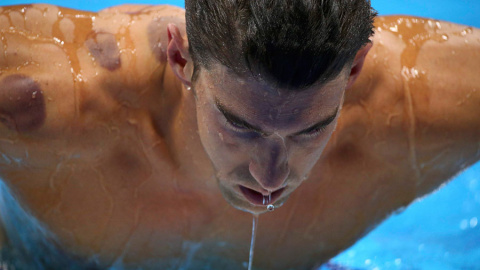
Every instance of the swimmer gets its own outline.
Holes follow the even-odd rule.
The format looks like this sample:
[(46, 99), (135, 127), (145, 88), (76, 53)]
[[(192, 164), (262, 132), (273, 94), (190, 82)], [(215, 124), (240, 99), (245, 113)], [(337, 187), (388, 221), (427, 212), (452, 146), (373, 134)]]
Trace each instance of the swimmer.
[[(45, 5), (0, 7), (0, 176), (3, 182), (1, 190), (2, 258), (23, 269), (245, 269), (250, 243), (252, 214), (260, 214), (253, 269), (313, 269), (350, 246), (395, 211), (438, 188), (480, 158), (480, 30), (446, 22), (406, 16), (375, 17), (368, 1), (268, 1), (186, 0), (186, 10), (170, 6), (123, 5), (92, 13)], [(268, 195), (273, 212), (269, 212), (262, 199)]]

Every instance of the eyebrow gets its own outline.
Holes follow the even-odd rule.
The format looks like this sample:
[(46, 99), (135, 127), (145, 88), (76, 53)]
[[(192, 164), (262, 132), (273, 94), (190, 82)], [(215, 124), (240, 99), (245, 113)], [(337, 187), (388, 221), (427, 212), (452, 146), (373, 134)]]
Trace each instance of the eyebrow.
[[(224, 116), (229, 121), (242, 126), (250, 130), (263, 134), (269, 134), (260, 128), (247, 122), (247, 121), (236, 115), (230, 111), (215, 97), (215, 105)], [(329, 125), (336, 117), (340, 108), (337, 106), (333, 113), (325, 119), (322, 120), (309, 127), (294, 134), (295, 135), (306, 133), (312, 130), (325, 127)]]

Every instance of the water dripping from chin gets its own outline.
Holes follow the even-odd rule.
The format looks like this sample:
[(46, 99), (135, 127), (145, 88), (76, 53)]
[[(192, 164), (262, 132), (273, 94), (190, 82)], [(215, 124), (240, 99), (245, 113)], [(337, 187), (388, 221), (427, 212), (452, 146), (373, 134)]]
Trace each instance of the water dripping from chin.
[[(252, 270), (252, 269), (254, 254), (255, 243), (257, 231), (259, 216), (259, 214), (252, 213), (253, 218), (252, 225), (251, 245), (250, 246), (249, 257), (248, 270)], [(272, 204), (270, 204), (272, 200), (271, 192), (268, 193), (270, 194), (263, 196), (263, 205), (266, 205), (267, 209), (267, 211), (271, 212), (275, 210), (275, 206)]]
[(249, 257), (248, 270), (252, 270), (252, 267), (254, 255), (254, 250), (256, 237), (258, 224), (259, 215), (257, 214), (253, 214), (252, 230), (251, 241), (250, 249), (249, 253)]

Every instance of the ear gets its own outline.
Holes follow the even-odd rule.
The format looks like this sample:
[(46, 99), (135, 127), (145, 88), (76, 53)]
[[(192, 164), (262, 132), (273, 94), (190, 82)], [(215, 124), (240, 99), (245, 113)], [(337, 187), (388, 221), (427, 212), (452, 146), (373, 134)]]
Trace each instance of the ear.
[(362, 47), (357, 53), (353, 62), (348, 82), (346, 88), (349, 89), (354, 83), (360, 74), (362, 70), (366, 56), (374, 44), (371, 42)]
[(188, 50), (188, 42), (183, 38), (179, 29), (175, 24), (168, 24), (167, 29), (168, 33), (168, 37), (167, 58), (169, 64), (174, 73), (182, 82), (182, 83), (188, 87), (191, 87), (191, 79), (193, 71), (193, 63)]

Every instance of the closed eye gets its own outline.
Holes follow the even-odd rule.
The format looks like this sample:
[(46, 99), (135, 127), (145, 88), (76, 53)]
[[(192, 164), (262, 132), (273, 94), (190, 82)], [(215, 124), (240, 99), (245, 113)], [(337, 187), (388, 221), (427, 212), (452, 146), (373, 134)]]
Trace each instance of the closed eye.
[(230, 112), (222, 105), (216, 100), (215, 104), (218, 109), (222, 114), (226, 120), (226, 125), (235, 130), (241, 132), (249, 131), (256, 132), (256, 133), (263, 134), (262, 130), (259, 128), (255, 126), (248, 123), (244, 120)]
[(324, 132), (326, 130), (326, 126), (321, 126), (323, 127), (313, 127), (298, 134), (297, 136), (307, 137), (308, 138), (312, 138), (317, 136)]
[(336, 117), (338, 112), (338, 107), (334, 114), (331, 115), (331, 116), (324, 120), (310, 127), (295, 134), (295, 136), (301, 136), (314, 137), (325, 131), (326, 128), (334, 121)]
[(240, 122), (237, 122), (233, 120), (228, 118), (225, 115), (226, 122), (229, 127), (235, 130), (239, 131), (243, 131), (250, 130), (250, 129)]

